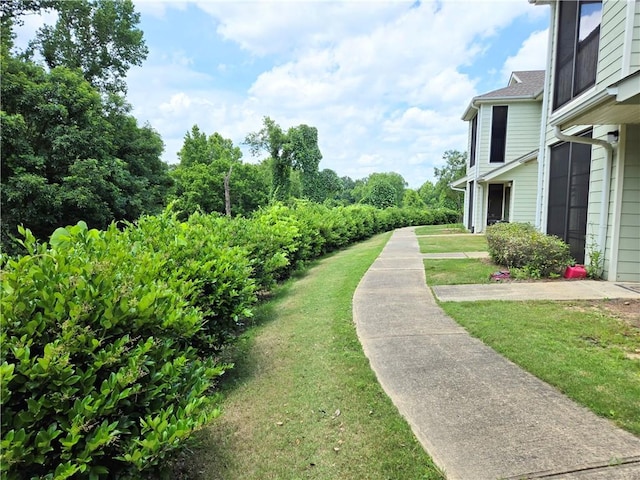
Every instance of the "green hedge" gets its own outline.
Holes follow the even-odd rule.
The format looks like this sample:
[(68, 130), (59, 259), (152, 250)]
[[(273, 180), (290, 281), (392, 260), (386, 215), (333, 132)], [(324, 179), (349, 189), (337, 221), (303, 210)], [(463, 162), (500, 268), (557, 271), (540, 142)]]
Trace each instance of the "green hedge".
[(140, 478), (155, 470), (195, 430), (219, 413), (215, 406), (215, 383), (229, 366), (216, 364), (212, 358), (234, 338), (250, 315), (259, 291), (268, 290), (309, 260), (380, 232), (403, 226), (456, 221), (457, 212), (391, 209), (379, 210), (367, 205), (332, 208), (299, 200), (289, 205), (277, 204), (256, 211), (250, 219), (195, 214), (182, 223), (172, 212), (141, 218), (134, 224), (112, 225), (105, 231), (89, 230), (84, 223), (56, 230), (48, 244), (38, 244), (29, 231), (22, 230), (26, 255), (16, 258), (2, 257), (2, 279), (0, 323), (1, 440), (0, 463), (1, 479)]
[(567, 266), (573, 263), (568, 245), (557, 237), (544, 234), (536, 230), (531, 224), (519, 223), (498, 223), (486, 228), (486, 234), (489, 254), (493, 262), (511, 268), (523, 270), (527, 277), (547, 277), (561, 274)]
[(28, 231), (24, 242), (29, 254), (7, 262), (2, 272), (1, 331), (2, 441), (1, 466), (2, 478), (11, 479), (117, 478), (140, 477), (135, 473), (155, 465), (195, 429), (217, 414), (211, 404), (213, 397), (206, 395), (225, 368), (201, 357), (190, 343), (202, 328), (203, 316), (187, 302), (197, 286), (195, 282), (179, 282), (160, 273), (170, 267), (162, 255), (133, 246), (113, 226), (104, 232), (88, 229), (84, 223), (54, 232), (49, 245), (38, 245)]

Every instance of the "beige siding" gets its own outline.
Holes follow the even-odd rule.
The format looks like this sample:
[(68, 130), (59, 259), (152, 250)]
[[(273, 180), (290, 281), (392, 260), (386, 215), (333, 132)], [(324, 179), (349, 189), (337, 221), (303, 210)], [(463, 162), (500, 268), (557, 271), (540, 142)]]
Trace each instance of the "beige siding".
[(635, 9), (636, 10), (633, 31), (633, 38), (632, 42), (631, 51), (630, 68), (632, 72), (640, 69), (640, 5), (637, 4), (640, 2), (636, 2)]
[[(478, 164), (480, 176), (496, 167), (489, 164), (490, 138), (491, 134), (492, 112), (492, 105), (481, 104), (479, 112), (480, 118), (478, 134), (479, 139), (479, 143), (476, 155), (476, 161)], [(507, 128), (507, 135), (509, 135), (508, 126)]]
[(622, 1), (609, 1), (604, 3), (603, 7), (599, 50), (598, 67), (596, 81), (598, 89), (606, 87), (621, 79), (623, 45), (625, 36), (626, 14), (626, 2)]
[[(538, 148), (541, 113), (541, 101), (532, 101), (530, 102), (518, 102), (495, 104), (499, 105), (508, 105), (507, 122), (505, 164)], [(489, 163), (492, 117), (492, 105), (482, 104), (479, 112), (482, 116), (481, 129), (478, 133), (480, 144), (475, 161), (479, 163), (479, 171), (480, 175), (499, 167), (500, 163)]]
[(615, 280), (640, 282), (640, 139), (640, 125), (628, 125), (627, 130), (627, 139), (625, 147), (625, 158), (620, 225), (618, 252), (617, 274)]
[(537, 149), (539, 142), (539, 134), (541, 115), (541, 102), (528, 102), (526, 103), (516, 103), (509, 105), (507, 124), (507, 136), (505, 161), (508, 162), (534, 150)]
[(491, 180), (490, 183), (512, 182), (512, 193), (509, 222), (522, 222), (534, 224), (535, 220), (537, 191), (537, 177), (538, 165), (537, 161), (533, 161), (523, 164), (504, 174)]

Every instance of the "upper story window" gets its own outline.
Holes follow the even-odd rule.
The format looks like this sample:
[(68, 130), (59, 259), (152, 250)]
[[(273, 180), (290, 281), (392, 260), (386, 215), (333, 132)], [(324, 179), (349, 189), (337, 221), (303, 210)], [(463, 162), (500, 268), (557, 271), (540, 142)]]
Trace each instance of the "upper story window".
[(507, 120), (508, 106), (492, 106), (491, 144), (489, 161), (492, 163), (504, 163), (505, 160), (506, 144)]
[(476, 160), (476, 154), (477, 132), (477, 122), (478, 116), (476, 115), (471, 122), (471, 128), (470, 151), (470, 157), (469, 155), (470, 163), (470, 167), (474, 167)]
[(602, 1), (580, 0), (576, 1), (559, 1), (559, 16), (556, 54), (554, 100), (553, 105), (555, 109), (563, 105), (587, 89), (595, 84), (597, 68), (600, 28), (602, 13)]

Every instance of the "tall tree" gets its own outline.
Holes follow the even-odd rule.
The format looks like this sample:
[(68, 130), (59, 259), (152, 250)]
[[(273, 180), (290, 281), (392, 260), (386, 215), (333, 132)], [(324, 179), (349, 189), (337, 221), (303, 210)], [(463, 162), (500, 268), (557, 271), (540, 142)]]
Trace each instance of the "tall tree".
[[(171, 173), (176, 182), (174, 208), (187, 215), (197, 210), (207, 213), (227, 213), (226, 195), (229, 195), (229, 210), (235, 215), (246, 215), (268, 202), (269, 180), (265, 172), (265, 167), (241, 163), (242, 152), (230, 139), (226, 139), (216, 132), (208, 136), (195, 125), (185, 136), (183, 146), (178, 154), (181, 164)], [(228, 192), (224, 189), (228, 184)]]
[(209, 164), (215, 161), (219, 161), (223, 160), (233, 163), (238, 163), (243, 155), (239, 147), (234, 146), (231, 139), (226, 139), (216, 131), (208, 137), (206, 133), (202, 132), (198, 125), (194, 125), (191, 130), (185, 136), (183, 145), (178, 154), (182, 168), (198, 164)]
[(148, 127), (139, 128), (134, 118), (128, 115), (125, 103), (111, 96), (111, 104), (75, 70), (59, 66), (48, 72), (42, 67), (13, 56), (3, 46), (1, 61), (3, 77), (0, 87), (2, 129), (0, 133), (1, 163), (2, 242), (5, 249), (10, 245), (9, 236), (16, 233), (16, 226), (22, 224), (32, 230), (37, 237), (44, 239), (57, 227), (84, 220), (92, 227), (103, 228), (113, 220), (133, 220), (143, 212), (153, 213), (163, 206), (170, 181), (166, 165), (160, 160), (163, 144), (158, 134)]
[(256, 156), (262, 151), (266, 151), (270, 155), (272, 168), (273, 192), (274, 197), (281, 200), (288, 198), (291, 193), (291, 174), (294, 169), (300, 172), (302, 187), (302, 194), (306, 196), (312, 196), (318, 170), (318, 166), (322, 156), (318, 146), (318, 138), (317, 129), (303, 124), (296, 127), (292, 127), (286, 132), (268, 116), (263, 118), (263, 128), (257, 132), (253, 132), (247, 135), (245, 142), (250, 148), (252, 155)]
[(45, 25), (38, 32), (30, 44), (30, 52), (36, 51), (41, 54), (50, 69), (60, 66), (81, 70), (86, 80), (103, 93), (120, 93), (126, 91), (125, 76), (131, 65), (141, 65), (148, 53), (143, 37), (143, 32), (137, 28), (141, 16), (135, 10), (132, 0), (67, 0), (55, 2), (30, 2), (45, 8), (52, 7), (58, 12), (58, 19), (55, 25)]
[(443, 154), (444, 166), (440, 168), (434, 168), (434, 174), (437, 179), (435, 186), (435, 192), (439, 200), (440, 206), (461, 212), (462, 213), (464, 202), (464, 196), (463, 192), (455, 191), (450, 188), (450, 184), (454, 181), (464, 176), (466, 171), (467, 153), (454, 150), (448, 150)]
[(403, 199), (407, 183), (400, 174), (393, 172), (387, 173), (373, 173), (362, 181), (357, 181), (354, 190), (354, 196), (361, 202), (371, 204), (379, 208), (385, 208), (391, 206), (401, 206)]

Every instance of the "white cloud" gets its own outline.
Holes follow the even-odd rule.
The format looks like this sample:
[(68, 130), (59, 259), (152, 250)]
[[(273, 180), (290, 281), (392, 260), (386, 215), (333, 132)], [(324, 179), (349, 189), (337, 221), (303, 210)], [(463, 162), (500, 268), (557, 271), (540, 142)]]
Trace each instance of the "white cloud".
[(187, 9), (187, 4), (185, 1), (165, 0), (134, 0), (135, 6), (137, 12), (143, 15), (150, 15), (159, 18), (165, 18), (168, 11), (172, 9), (183, 10)]
[(515, 71), (538, 70), (546, 69), (548, 38), (548, 29), (539, 31), (533, 32), (523, 43), (517, 53), (513, 56), (507, 58), (502, 69), (502, 75), (505, 80), (509, 78), (511, 72)]
[[(206, 70), (190, 57), (192, 53), (170, 48), (158, 49), (153, 44), (147, 64), (129, 75), (129, 98), (139, 118), (149, 121), (162, 135), (167, 146), (165, 160), (173, 162), (186, 132), (196, 122), (207, 135), (217, 131), (239, 144), (249, 132), (260, 129), (263, 116), (269, 115), (284, 128), (304, 123), (317, 127), (323, 158), (321, 168), (331, 168), (341, 175), (361, 178), (373, 172), (396, 171), (402, 174), (412, 187), (417, 187), (433, 176), (433, 167), (441, 164), (444, 150), (466, 148), (467, 128), (460, 116), (471, 98), (476, 94), (476, 79), (465, 73), (488, 48), (503, 28), (520, 16), (538, 17), (545, 12), (523, 1), (466, 1), (422, 2), (418, 7), (409, 2), (225, 2), (200, 2), (196, 5), (212, 18), (212, 26), (223, 39), (244, 49), (247, 55), (217, 61), (213, 53), (210, 69)], [(248, 86), (241, 89), (220, 86), (216, 78), (256, 59), (262, 67), (245, 80)], [(537, 51), (538, 32), (524, 42), (521, 51), (503, 64), (515, 65)]]

